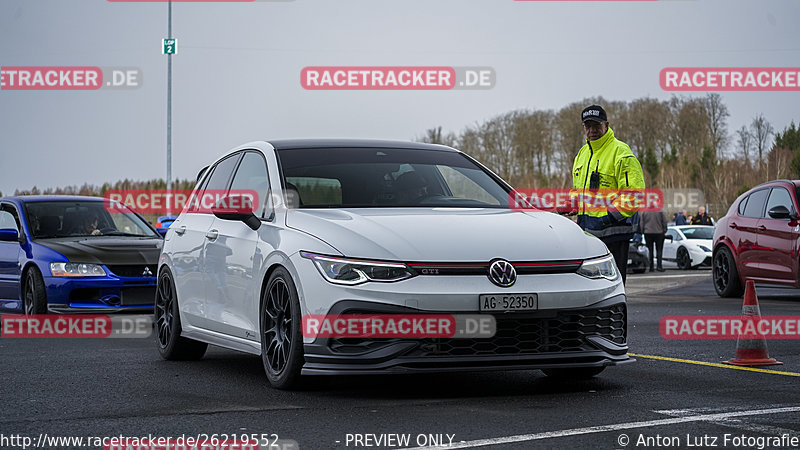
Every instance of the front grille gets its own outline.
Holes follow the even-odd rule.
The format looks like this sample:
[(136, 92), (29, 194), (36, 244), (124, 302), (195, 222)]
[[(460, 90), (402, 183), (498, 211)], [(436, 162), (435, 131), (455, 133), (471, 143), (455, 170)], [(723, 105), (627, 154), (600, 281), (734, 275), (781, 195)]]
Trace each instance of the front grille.
[[(157, 265), (153, 264), (151, 265), (140, 264), (136, 265), (108, 265), (109, 270), (116, 275), (122, 277), (154, 277), (157, 272)], [(151, 275), (144, 275), (146, 268), (150, 270)]]
[(571, 352), (578, 352), (596, 349), (585, 340), (587, 336), (598, 335), (623, 346), (626, 342), (626, 304), (619, 304), (606, 308), (558, 312), (555, 317), (520, 317), (515, 314), (496, 314), (497, 333), (493, 338), (439, 339), (356, 339), (352, 338), (330, 339), (328, 345), (334, 353), (356, 354), (379, 348), (398, 342), (416, 342), (420, 344), (407, 356), (469, 356), (492, 355), (516, 355)]
[[(407, 265), (422, 275), (488, 275), (489, 267), (490, 263), (484, 262), (460, 263), (440, 263), (432, 262), (423, 263), (411, 262)], [(555, 260), (553, 261), (543, 261), (511, 262), (519, 275), (537, 274), (574, 273), (581, 266), (582, 260)]]

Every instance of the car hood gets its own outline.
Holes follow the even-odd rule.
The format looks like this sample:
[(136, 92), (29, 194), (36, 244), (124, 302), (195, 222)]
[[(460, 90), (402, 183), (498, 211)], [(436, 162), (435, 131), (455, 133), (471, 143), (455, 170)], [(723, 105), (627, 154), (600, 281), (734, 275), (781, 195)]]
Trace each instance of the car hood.
[(518, 261), (582, 259), (604, 255), (609, 251), (599, 239), (585, 234), (574, 222), (555, 214), (543, 212), (523, 212), (504, 209), (470, 208), (440, 208), (372, 209), (363, 208), (330, 210), (308, 209), (289, 210), (286, 219), (287, 226), (310, 234), (326, 242), (345, 256), (414, 262), (427, 261), (447, 262), (452, 261), (487, 261), (497, 258)]
[(163, 241), (159, 238), (152, 238), (142, 239), (138, 238), (102, 237), (92, 237), (90, 238), (60, 238), (35, 240), (36, 243), (53, 250), (65, 256), (71, 262), (102, 264), (157, 264)]

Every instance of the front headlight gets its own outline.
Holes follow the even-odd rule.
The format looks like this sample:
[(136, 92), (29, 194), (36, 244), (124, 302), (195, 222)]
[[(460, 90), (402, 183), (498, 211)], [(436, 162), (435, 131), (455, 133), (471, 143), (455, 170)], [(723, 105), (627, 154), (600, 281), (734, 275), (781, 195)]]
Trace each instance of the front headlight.
[(54, 277), (85, 277), (106, 276), (106, 273), (102, 266), (94, 264), (60, 262), (50, 263), (50, 268), (51, 272)]
[(698, 246), (702, 251), (707, 252), (711, 252), (711, 250), (705, 246), (701, 245), (698, 245)]
[(324, 278), (331, 283), (350, 285), (360, 284), (368, 281), (389, 282), (399, 281), (413, 277), (415, 273), (403, 263), (395, 263), (361, 260), (328, 256), (301, 251), (300, 255), (304, 258), (311, 259)]
[(577, 271), (577, 273), (588, 278), (595, 279), (604, 278), (613, 281), (618, 278), (618, 271), (613, 256), (609, 255), (599, 258), (584, 261)]

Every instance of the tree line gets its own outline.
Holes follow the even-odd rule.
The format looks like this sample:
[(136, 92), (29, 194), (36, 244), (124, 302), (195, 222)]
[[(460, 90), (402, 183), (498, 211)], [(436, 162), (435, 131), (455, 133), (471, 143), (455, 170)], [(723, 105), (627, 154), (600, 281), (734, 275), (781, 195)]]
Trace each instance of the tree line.
[(430, 128), (416, 140), (456, 147), (477, 159), (518, 189), (571, 187), (571, 171), (574, 158), (585, 139), (579, 118), (582, 109), (591, 104), (602, 104), (608, 113), (610, 125), (617, 137), (629, 145), (642, 164), (648, 188), (673, 189), (697, 188), (702, 190), (714, 215), (722, 216), (736, 197), (761, 182), (781, 178), (800, 178), (800, 133), (794, 123), (778, 133), (761, 113), (754, 116), (749, 125), (744, 125), (733, 132), (729, 131), (729, 110), (719, 94), (713, 93), (694, 99), (675, 95), (667, 101), (647, 97), (628, 101), (610, 101), (601, 97), (589, 98), (567, 105), (558, 110), (522, 109), (508, 112), (466, 127), (459, 133), (443, 132), (442, 127)]

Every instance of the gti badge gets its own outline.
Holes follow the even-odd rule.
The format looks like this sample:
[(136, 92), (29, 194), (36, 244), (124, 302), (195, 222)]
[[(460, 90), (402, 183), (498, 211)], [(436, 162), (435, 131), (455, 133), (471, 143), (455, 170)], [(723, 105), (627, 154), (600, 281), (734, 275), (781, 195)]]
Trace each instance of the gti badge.
[(503, 287), (509, 287), (513, 285), (517, 278), (517, 274), (513, 265), (505, 260), (499, 259), (494, 261), (490, 264), (488, 276), (491, 281), (498, 286)]
[(149, 277), (154, 275), (153, 274), (149, 267), (146, 266), (141, 276), (145, 277)]

